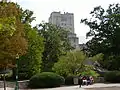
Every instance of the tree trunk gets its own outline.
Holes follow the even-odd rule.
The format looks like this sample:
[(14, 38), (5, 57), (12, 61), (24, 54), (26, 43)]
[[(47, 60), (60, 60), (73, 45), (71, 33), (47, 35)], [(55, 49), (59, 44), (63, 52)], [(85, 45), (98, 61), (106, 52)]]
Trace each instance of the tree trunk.
[[(6, 83), (5, 76), (5, 72), (3, 76), (4, 82), (4, 90), (6, 90)], [(5, 67), (4, 70), (6, 70)]]

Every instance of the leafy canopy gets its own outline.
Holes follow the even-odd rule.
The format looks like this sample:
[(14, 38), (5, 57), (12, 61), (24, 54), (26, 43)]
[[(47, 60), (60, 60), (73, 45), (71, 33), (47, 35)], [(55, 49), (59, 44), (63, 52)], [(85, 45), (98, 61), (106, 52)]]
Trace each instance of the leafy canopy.
[(38, 34), (38, 30), (34, 28), (32, 28), (31, 23), (35, 18), (36, 17), (32, 17), (33, 13), (32, 11), (26, 10), (22, 10), (21, 21), (24, 24), (25, 36), (28, 41), (28, 49), (26, 54), (20, 57), (19, 62), (19, 79), (27, 79), (36, 74), (41, 72), (42, 55), (42, 53), (44, 49), (43, 37), (42, 37)]
[[(103, 63), (102, 63), (104, 66), (105, 67), (109, 69), (119, 69), (120, 66), (116, 63), (119, 63), (119, 59), (118, 57), (120, 54), (120, 38), (119, 40), (120, 32), (120, 4), (110, 4), (107, 10), (104, 9), (100, 6), (94, 8), (94, 10), (90, 13), (92, 17), (89, 19), (85, 19), (81, 20), (81, 22), (89, 26), (90, 30), (87, 34), (87, 37), (92, 37), (92, 39), (91, 40), (87, 42), (88, 51), (89, 51), (91, 55), (95, 55), (101, 53), (105, 54), (104, 55), (104, 59), (106, 63), (107, 64)], [(115, 60), (108, 59), (112, 56)], [(107, 66), (109, 65), (109, 67), (106, 67)]]
[(26, 37), (28, 40), (28, 48), (27, 53), (23, 56), (20, 57), (19, 62), (19, 74), (22, 75), (22, 74), (25, 76), (21, 76), (27, 79), (36, 74), (41, 72), (42, 55), (43, 49), (44, 51), (44, 46), (43, 39), (40, 35), (39, 37), (37, 30), (33, 29), (31, 26), (26, 24), (25, 27), (26, 33)]
[(20, 20), (21, 10), (15, 3), (10, 2), (6, 3), (8, 2), (0, 2), (0, 67), (4, 67), (13, 66), (11, 65), (15, 64), (15, 59), (18, 54), (20, 56), (26, 53), (27, 46), (27, 42), (24, 36), (24, 30), (23, 26), (24, 27)]
[(84, 67), (84, 61), (86, 58), (86, 57), (83, 52), (79, 51), (71, 51), (73, 52), (68, 52), (65, 56), (61, 56), (59, 59), (59, 61), (55, 63), (52, 69), (54, 69), (52, 70), (59, 74), (63, 76), (76, 75), (82, 71)]
[(43, 37), (44, 39), (44, 50), (42, 60), (43, 61), (42, 66), (42, 70), (45, 71), (52, 71), (52, 66), (53, 68), (54, 63), (58, 61), (60, 56), (66, 54), (67, 51), (70, 50), (70, 45), (68, 41), (67, 32), (67, 31), (61, 28), (51, 24), (47, 23), (41, 23), (43, 24), (39, 24), (39, 25), (35, 27), (38, 29), (39, 35)]

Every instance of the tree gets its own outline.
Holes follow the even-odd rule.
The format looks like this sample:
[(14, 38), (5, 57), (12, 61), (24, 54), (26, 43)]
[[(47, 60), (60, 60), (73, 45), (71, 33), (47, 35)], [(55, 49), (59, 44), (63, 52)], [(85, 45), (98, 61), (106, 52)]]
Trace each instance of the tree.
[(97, 69), (97, 68), (100, 69), (102, 69), (103, 65), (99, 63), (105, 63), (104, 58), (104, 54), (100, 53), (99, 54), (92, 56), (94, 57), (89, 57), (89, 60), (93, 63), (94, 67), (94, 69), (98, 70)]
[(26, 36), (28, 40), (28, 48), (27, 52), (24, 56), (20, 57), (19, 62), (19, 72), (21, 79), (29, 78), (34, 75), (41, 72), (42, 57), (42, 53), (44, 49), (44, 47), (43, 38), (40, 36), (39, 35), (37, 31), (38, 30), (36, 30), (30, 27), (32, 26), (29, 25), (25, 25), (26, 35)]
[(35, 27), (38, 28), (39, 34), (41, 36), (44, 38), (44, 45), (45, 43), (44, 50), (42, 60), (43, 61), (42, 66), (42, 70), (45, 71), (52, 71), (52, 68), (55, 62), (57, 62), (60, 56), (66, 54), (66, 51), (70, 50), (70, 45), (68, 41), (67, 33), (68, 32), (63, 29), (54, 25), (47, 23), (42, 23), (44, 24), (40, 24), (37, 26)]
[(68, 52), (67, 55), (63, 56), (60, 57), (58, 62), (55, 63), (52, 69), (54, 69), (52, 70), (56, 72), (56, 73), (66, 77), (67, 76), (72, 75), (76, 75), (82, 71), (84, 70), (85, 64), (84, 66), (84, 61), (86, 58), (86, 57), (83, 52), (79, 51), (71, 51), (73, 52)]
[(22, 23), (26, 24), (25, 23), (31, 24), (30, 23), (34, 20), (35, 20), (36, 17), (33, 17), (33, 12), (27, 9), (26, 10), (22, 10), (22, 14), (21, 19)]
[(24, 36), (24, 31), (23, 27), (24, 27), (22, 23), (21, 24), (19, 16), (21, 15), (21, 11), (20, 8), (17, 7), (16, 4), (15, 4), (11, 2), (7, 3), (8, 2), (0, 2), (0, 52), (1, 50), (0, 55), (0, 68), (6, 68), (15, 64), (15, 60), (17, 55), (21, 56), (22, 55), (26, 53), (27, 47), (27, 42)]
[[(94, 37), (89, 41), (87, 43), (88, 51), (91, 52), (91, 55), (95, 55), (99, 53), (103, 53), (104, 55), (104, 61), (107, 63), (102, 63), (105, 68), (113, 70), (114, 69), (118, 70), (120, 69), (120, 65), (118, 65), (119, 61), (120, 49), (120, 38), (119, 40), (120, 32), (120, 5), (118, 4), (110, 4), (107, 10), (104, 9), (100, 6), (99, 6), (95, 8), (94, 9), (90, 14), (92, 15), (92, 19), (91, 17), (89, 21), (89, 19), (84, 19), (80, 21), (83, 23), (84, 23), (90, 27), (90, 31), (87, 33), (87, 37)], [(109, 67), (106, 66), (110, 65), (109, 66)]]
[(20, 57), (19, 62), (19, 79), (27, 79), (36, 74), (41, 72), (42, 55), (42, 53), (44, 49), (44, 45), (43, 41), (44, 39), (38, 34), (38, 30), (34, 28), (33, 29), (30, 23), (36, 18), (31, 16), (33, 15), (33, 12), (32, 11), (26, 10), (22, 10), (21, 21), (24, 24), (25, 36), (28, 41), (28, 49), (26, 54)]
[(104, 56), (104, 54), (100, 53), (96, 55), (95, 55), (92, 57), (89, 58), (93, 61), (102, 61)]

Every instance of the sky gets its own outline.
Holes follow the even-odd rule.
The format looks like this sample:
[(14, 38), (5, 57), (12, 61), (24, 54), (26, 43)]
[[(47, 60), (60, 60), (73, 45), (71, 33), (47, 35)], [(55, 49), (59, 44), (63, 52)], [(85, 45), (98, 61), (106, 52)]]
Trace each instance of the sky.
[(34, 25), (41, 23), (43, 21), (48, 22), (48, 19), (51, 13), (51, 12), (56, 11), (61, 11), (61, 13), (67, 12), (72, 13), (74, 13), (74, 22), (75, 32), (79, 38), (79, 42), (80, 44), (85, 43), (90, 39), (86, 39), (86, 34), (89, 30), (89, 27), (85, 25), (80, 23), (81, 19), (88, 18), (90, 18), (90, 11), (92, 11), (94, 7), (101, 5), (103, 8), (108, 9), (106, 8), (110, 5), (108, 4), (119, 3), (120, 1), (120, 0), (9, 0), (15, 2), (16, 2), (24, 9), (28, 9), (34, 12), (34, 16), (36, 17), (36, 21), (35, 21), (31, 24)]

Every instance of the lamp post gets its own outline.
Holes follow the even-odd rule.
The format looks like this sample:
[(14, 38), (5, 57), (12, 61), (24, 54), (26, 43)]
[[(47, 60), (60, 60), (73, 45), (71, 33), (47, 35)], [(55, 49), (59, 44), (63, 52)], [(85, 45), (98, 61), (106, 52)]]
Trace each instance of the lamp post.
[(17, 53), (16, 60), (16, 83), (15, 90), (18, 90), (19, 89), (18, 80), (18, 63), (19, 55)]

